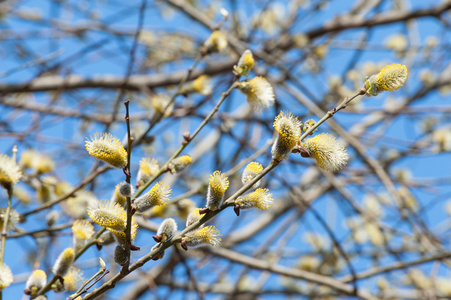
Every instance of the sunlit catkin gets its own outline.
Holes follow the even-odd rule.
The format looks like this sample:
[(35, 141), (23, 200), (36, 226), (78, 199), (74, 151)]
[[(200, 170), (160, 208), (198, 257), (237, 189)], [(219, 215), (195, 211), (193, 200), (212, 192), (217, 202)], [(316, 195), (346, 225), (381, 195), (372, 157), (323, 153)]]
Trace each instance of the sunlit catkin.
[(264, 189), (260, 188), (253, 192), (243, 196), (239, 197), (235, 202), (236, 205), (239, 205), (240, 209), (244, 209), (244, 210), (248, 209), (257, 208), (261, 210), (264, 210), (268, 208), (272, 205), (273, 201), (272, 197), (272, 193), (270, 193), (268, 189)]
[(204, 215), (199, 213), (199, 210), (200, 212), (201, 208), (195, 208), (188, 216), (186, 222), (186, 227), (190, 226), (191, 225), (201, 219)]
[(275, 159), (282, 159), (289, 155), (299, 139), (301, 134), (301, 128), (302, 124), (297, 117), (293, 116), (291, 112), (285, 112), (283, 111), (276, 117), (273, 125), (278, 134), (274, 143), (272, 147), (272, 153)]
[(220, 51), (226, 48), (228, 44), (226, 36), (224, 33), (218, 30), (214, 30), (211, 34), (207, 40), (205, 41), (203, 46), (208, 53), (219, 51)]
[(323, 133), (312, 138), (306, 139), (303, 145), (307, 147), (308, 150), (311, 157), (315, 158), (318, 166), (323, 169), (329, 171), (337, 171), (343, 168), (347, 164), (349, 157), (344, 146), (332, 135), (327, 133)]
[(90, 222), (86, 220), (76, 220), (73, 225), (72, 227), (73, 237), (73, 242), (75, 250), (76, 251), (78, 251), (85, 246), (89, 239), (93, 236), (94, 232), (94, 228)]
[(165, 241), (173, 236), (177, 230), (177, 224), (173, 218), (168, 218), (164, 220), (163, 221), (160, 225), (157, 232), (157, 235), (161, 236), (163, 241)]
[(36, 271), (35, 269), (27, 280), (25, 289), (28, 290), (30, 295), (34, 295), (34, 294), (45, 286), (47, 282), (47, 276), (45, 272), (43, 270), (37, 269)]
[(153, 159), (154, 158), (144, 157), (146, 158), (142, 158), (139, 164), (139, 170), (137, 176), (137, 182), (141, 185), (147, 183), (153, 177), (157, 174), (160, 168), (158, 163), (157, 160)]
[(99, 159), (106, 162), (114, 167), (119, 168), (123, 168), (127, 166), (127, 153), (122, 144), (120, 140), (109, 133), (96, 133), (88, 139), (87, 138), (85, 145), (87, 150), (90, 155), (94, 156)]
[(64, 276), (67, 274), (71, 267), (74, 260), (75, 254), (74, 249), (72, 248), (66, 248), (59, 256), (56, 261), (52, 269), (52, 271), (55, 275), (60, 276)]
[(404, 65), (397, 64), (393, 64), (385, 67), (377, 74), (365, 79), (365, 84), (366, 92), (367, 96), (377, 96), (380, 92), (385, 91), (392, 91), (398, 89), (404, 85), (408, 77), (408, 68)]
[(238, 89), (244, 94), (245, 94), (248, 102), (251, 107), (256, 110), (262, 110), (274, 105), (275, 97), (273, 89), (269, 82), (262, 76), (240, 82)]
[[(242, 174), (242, 184), (244, 185), (249, 182), (254, 178), (263, 170), (263, 166), (257, 162), (252, 162), (247, 165)], [(258, 188), (260, 184), (261, 180), (258, 180), (253, 186), (253, 188)]]
[(8, 190), (10, 189), (12, 185), (16, 184), (20, 179), (22, 175), (20, 168), (11, 157), (10, 157), (5, 154), (0, 154), (0, 185), (4, 187), (4, 188)]
[(188, 248), (195, 248), (208, 245), (215, 246), (219, 245), (221, 241), (221, 235), (219, 231), (216, 227), (212, 226), (208, 226), (203, 228), (193, 231), (187, 233), (183, 240), (185, 241)]
[(179, 172), (183, 170), (192, 163), (192, 158), (188, 155), (184, 155), (182, 156), (174, 159), (168, 164), (168, 168), (172, 174), (173, 173)]
[(252, 52), (249, 49), (244, 51), (240, 58), (238, 62), (238, 64), (233, 67), (237, 75), (247, 75), (254, 65), (254, 60)]
[(1, 264), (0, 265), (0, 291), (4, 289), (10, 285), (13, 281), (13, 275), (9, 267), (4, 263), (3, 263)]
[(172, 192), (169, 186), (161, 182), (159, 182), (147, 193), (134, 200), (133, 206), (137, 211), (142, 212), (146, 211), (151, 208), (155, 206), (162, 205), (166, 205), (166, 203), (169, 199), (171, 192)]
[(229, 188), (229, 182), (227, 177), (225, 173), (221, 173), (220, 171), (216, 171), (210, 176), (208, 189), (207, 196), (207, 206), (211, 211), (215, 211), (221, 206), (224, 196), (225, 191)]
[(83, 277), (83, 271), (78, 268), (72, 266), (67, 274), (63, 277), (64, 281), (64, 286), (66, 290), (71, 291), (75, 291), (80, 287), (83, 282), (84, 278)]
[[(114, 236), (118, 244), (125, 246), (126, 244), (126, 235), (124, 231), (115, 230), (107, 227), (107, 230), (111, 232)], [(139, 227), (134, 217), (132, 217), (131, 222), (131, 233), (130, 237), (132, 242), (136, 236), (138, 227)], [(124, 228), (125, 226), (126, 225), (124, 221)]]
[(91, 204), (88, 208), (88, 214), (93, 222), (101, 226), (109, 228), (115, 230), (123, 231), (125, 229), (127, 216), (124, 208), (120, 205), (116, 203), (110, 202), (106, 200), (101, 201), (97, 201)]

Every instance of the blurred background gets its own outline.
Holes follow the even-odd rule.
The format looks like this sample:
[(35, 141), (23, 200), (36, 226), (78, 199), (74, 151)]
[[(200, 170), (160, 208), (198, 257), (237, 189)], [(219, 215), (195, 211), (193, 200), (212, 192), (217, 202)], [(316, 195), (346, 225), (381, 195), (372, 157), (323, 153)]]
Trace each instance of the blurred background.
[[(72, 246), (72, 222), (85, 217), (88, 199), (111, 199), (117, 184), (126, 179), (121, 170), (105, 168), (103, 163), (88, 155), (84, 140), (96, 132), (109, 132), (122, 140), (126, 135), (124, 100), (129, 99), (132, 133), (139, 140), (132, 151), (131, 172), (134, 185), (141, 158), (150, 156), (163, 165), (181, 145), (185, 131), (193, 133), (234, 81), (233, 67), (246, 49), (252, 50), (256, 63), (248, 78), (263, 76), (272, 84), (276, 97), (275, 105), (263, 111), (252, 110), (242, 93), (233, 90), (216, 114), (182, 153), (192, 156), (193, 164), (178, 174), (164, 174), (159, 180), (171, 185), (174, 204), (142, 216), (135, 243), (142, 251), (132, 252), (132, 262), (150, 251), (155, 244), (151, 237), (164, 217), (174, 217), (182, 230), (188, 211), (205, 206), (208, 177), (216, 170), (228, 173), (230, 184), (226, 197), (241, 188), (241, 173), (247, 163), (254, 160), (266, 166), (270, 163), (274, 116), (288, 110), (304, 122), (309, 119), (319, 120), (326, 112), (362, 89), (365, 77), (378, 73), (385, 65), (396, 63), (407, 65), (410, 74), (404, 88), (373, 97), (359, 96), (313, 134), (329, 132), (345, 143), (351, 159), (345, 169), (335, 173), (318, 169), (314, 160), (292, 154), (263, 179), (263, 186), (273, 192), (274, 204), (269, 210), (244, 210), (238, 218), (230, 208), (222, 212), (208, 223), (220, 229), (223, 240), (218, 248), (207, 247), (185, 252), (171, 246), (161, 261), (151, 261), (122, 281), (100, 299), (350, 299), (355, 289), (378, 299), (442, 299), (451, 297), (450, 258), (451, 142), (451, 2), (406, 0), (337, 1), (296, 0), (204, 1), (189, 0), (134, 1), (97, 0), (87, 1), (57, 0), (21, 1), (13, 0), (0, 2), (0, 152), (10, 155), (15, 144), (25, 177), (14, 189), (13, 205), (17, 222), (6, 240), (5, 261), (14, 273), (14, 283), (3, 291), (3, 299), (21, 299), (28, 275), (36, 268), (44, 269), (50, 278), (52, 265), (62, 249)], [(99, 250), (93, 246), (74, 263), (89, 279), (98, 269), (98, 257), (102, 257), (113, 275), (120, 269), (113, 259), (114, 245)], [(226, 48), (206, 56), (195, 64), (205, 40), (219, 26), (229, 42)], [(201, 76), (203, 90), (178, 96), (163, 116), (162, 111), (193, 64), (189, 82)], [(65, 299), (73, 292), (48, 292), (49, 299)], [(7, 192), (0, 190), (0, 207), (6, 207)], [(41, 163), (28, 167), (27, 154)], [(76, 188), (73, 196), (60, 200), (62, 196)], [(322, 274), (319, 280), (304, 278), (309, 275)], [(221, 7), (229, 13), (225, 22)], [(331, 280), (327, 286), (317, 281)]]

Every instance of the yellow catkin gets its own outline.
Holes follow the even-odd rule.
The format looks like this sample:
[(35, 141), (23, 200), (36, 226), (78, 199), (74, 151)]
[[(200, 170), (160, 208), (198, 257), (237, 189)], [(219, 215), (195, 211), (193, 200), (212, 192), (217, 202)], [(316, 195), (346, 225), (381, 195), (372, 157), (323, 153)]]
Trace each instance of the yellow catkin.
[(323, 169), (329, 171), (336, 171), (342, 169), (346, 165), (349, 158), (345, 147), (332, 135), (327, 133), (323, 133), (312, 138), (306, 140), (304, 144), (307, 148), (309, 152), (311, 157), (315, 158), (318, 166)]
[(123, 168), (127, 166), (127, 153), (120, 141), (120, 140), (109, 133), (97, 133), (92, 136), (90, 140), (86, 140), (86, 149), (90, 155), (94, 156), (99, 159), (106, 162), (114, 167), (119, 168)]

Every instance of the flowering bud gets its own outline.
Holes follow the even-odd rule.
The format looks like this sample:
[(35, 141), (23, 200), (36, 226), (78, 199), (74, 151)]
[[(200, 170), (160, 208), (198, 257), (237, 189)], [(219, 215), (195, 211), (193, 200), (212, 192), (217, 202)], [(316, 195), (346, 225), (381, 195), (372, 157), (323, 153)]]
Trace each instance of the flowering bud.
[(159, 182), (147, 193), (134, 200), (134, 204), (133, 205), (136, 210), (140, 212), (143, 212), (155, 206), (161, 205), (165, 205), (169, 199), (171, 192), (171, 190), (169, 186), (160, 182)]
[(408, 77), (408, 70), (406, 66), (398, 64), (394, 64), (384, 67), (377, 75), (373, 75), (365, 78), (365, 84), (366, 92), (367, 96), (377, 96), (380, 92), (385, 91), (391, 91), (396, 90), (403, 86), (405, 82)]
[(208, 226), (206, 227), (189, 232), (186, 235), (182, 240), (182, 247), (186, 246), (189, 248), (196, 248), (207, 245), (216, 246), (221, 242), (221, 235), (219, 231), (216, 227), (212, 226)]
[(249, 80), (242, 81), (238, 89), (244, 94), (245, 94), (248, 102), (251, 107), (256, 110), (265, 109), (273, 105), (275, 100), (274, 92), (272, 87), (269, 83), (265, 78), (260, 76)]
[(229, 182), (227, 176), (219, 171), (215, 171), (212, 175), (210, 175), (208, 191), (207, 196), (207, 206), (211, 211), (215, 211), (221, 206), (224, 196), (225, 192), (229, 186)]
[(122, 231), (125, 229), (127, 216), (124, 208), (118, 204), (103, 200), (102, 202), (98, 201), (91, 204), (88, 208), (88, 214), (93, 222), (101, 226), (113, 229)]
[(46, 216), (46, 221), (48, 226), (50, 227), (54, 225), (58, 220), (60, 218), (61, 214), (59, 211), (55, 210), (51, 210)]
[(268, 189), (264, 189), (260, 188), (255, 191), (251, 193), (238, 198), (235, 202), (236, 205), (239, 205), (240, 209), (248, 209), (257, 208), (261, 210), (264, 210), (268, 208), (272, 205), (273, 201), (272, 197), (272, 193), (270, 193)]
[(99, 159), (106, 162), (114, 167), (119, 168), (125, 168), (127, 165), (127, 153), (119, 139), (115, 137), (109, 133), (96, 133), (92, 136), (86, 140), (86, 149), (90, 155), (94, 156)]
[(207, 54), (208, 53), (214, 52), (222, 50), (226, 48), (228, 44), (227, 39), (224, 33), (218, 30), (214, 30), (211, 34), (209, 38), (205, 41), (203, 46), (206, 50)]
[(252, 68), (254, 64), (254, 59), (251, 51), (249, 50), (245, 50), (245, 51), (240, 58), (238, 62), (238, 64), (233, 67), (237, 75), (247, 75), (248, 73)]
[(341, 169), (346, 165), (349, 158), (345, 147), (332, 135), (327, 133), (323, 133), (312, 138), (307, 139), (302, 145), (306, 146), (308, 150), (311, 157), (315, 158), (318, 166), (323, 169), (329, 171), (337, 171)]
[[(203, 214), (201, 214), (198, 212), (202, 209), (201, 208), (197, 208), (191, 212), (188, 216), (186, 222), (186, 227), (187, 227), (191, 225), (199, 220), (203, 217)], [(201, 226), (203, 226), (202, 224)]]
[(159, 166), (157, 160), (146, 157), (147, 158), (142, 158), (139, 164), (140, 166), (137, 176), (137, 180), (139, 184), (144, 184), (146, 183), (159, 172), (160, 167)]
[(196, 205), (192, 199), (187, 198), (181, 200), (176, 203), (177, 213), (181, 220), (182, 219), (183, 220), (187, 218), (189, 214), (196, 206)]
[(278, 133), (277, 137), (272, 147), (272, 153), (275, 159), (280, 159), (284, 158), (289, 155), (299, 139), (301, 134), (301, 129), (302, 123), (295, 117), (289, 112), (281, 112), (275, 119), (273, 126)]
[(88, 240), (93, 236), (94, 232), (94, 228), (90, 222), (86, 220), (76, 220), (73, 225), (72, 227), (73, 235), (73, 242), (75, 250), (76, 251), (78, 251), (85, 246)]
[(60, 276), (65, 276), (69, 270), (73, 263), (75, 254), (73, 248), (66, 248), (59, 256), (56, 261), (52, 269), (52, 271), (55, 275)]
[(120, 182), (118, 186), (118, 192), (121, 197), (131, 197), (134, 193), (134, 188), (129, 183), (125, 182)]
[(173, 173), (179, 172), (185, 169), (186, 167), (192, 163), (192, 158), (188, 155), (184, 155), (182, 156), (174, 159), (168, 164), (168, 168), (172, 174)]
[(125, 249), (122, 246), (118, 245), (117, 245), (115, 249), (114, 256), (114, 261), (118, 264), (122, 266), (126, 264), (127, 264), (128, 260)]
[(0, 185), (4, 187), (4, 188), (8, 190), (10, 189), (12, 185), (16, 184), (20, 179), (22, 175), (22, 174), (19, 167), (12, 158), (8, 156), (5, 154), (0, 154)]
[(7, 263), (2, 263), (0, 266), (0, 291), (4, 289), (10, 285), (13, 281), (13, 275), (10, 269), (6, 264)]
[(104, 261), (100, 256), (99, 258), (99, 264), (101, 268), (102, 269), (106, 269), (106, 265)]
[(161, 223), (159, 228), (157, 232), (157, 236), (161, 236), (162, 238), (162, 242), (163, 242), (171, 238), (177, 230), (177, 224), (173, 218), (167, 218)]
[(119, 191), (120, 185), (121, 184), (117, 184), (115, 187), (115, 189), (110, 201), (110, 202), (119, 204), (120, 206), (124, 206), (126, 202), (126, 198), (120, 195)]
[(34, 270), (28, 279), (26, 283), (26, 290), (29, 290), (29, 295), (33, 295), (38, 291), (40, 290), (46, 285), (47, 281), (47, 277), (46, 273), (42, 270), (36, 269), (38, 270)]
[[(252, 162), (247, 165), (242, 174), (242, 184), (244, 185), (249, 182), (255, 177), (263, 170), (263, 166), (257, 162)], [(258, 180), (253, 186), (253, 188), (258, 188), (260, 184), (261, 180)]]
[[(305, 122), (303, 127), (303, 131), (305, 132), (311, 128), (312, 127), (316, 125), (316, 121), (312, 120), (314, 119), (310, 119), (306, 121)], [(313, 130), (310, 134), (314, 133), (316, 130), (317, 129)]]

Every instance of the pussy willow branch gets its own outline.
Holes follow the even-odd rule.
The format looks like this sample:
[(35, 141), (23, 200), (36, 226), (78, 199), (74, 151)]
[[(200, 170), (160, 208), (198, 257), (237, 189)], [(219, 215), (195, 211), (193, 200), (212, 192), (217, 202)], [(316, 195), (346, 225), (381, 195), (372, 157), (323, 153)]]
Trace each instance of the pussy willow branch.
[[(127, 273), (123, 272), (118, 273), (100, 287), (84, 297), (84, 300), (94, 299), (108, 290), (114, 287), (116, 283), (133, 271), (142, 266), (147, 262), (160, 253), (171, 246), (180, 242), (186, 233), (197, 228), (211, 219), (229, 206), (233, 206), (236, 199), (247, 191), (259, 180), (279, 165), (281, 161), (273, 159), (269, 165), (250, 181), (244, 185), (230, 197), (224, 201), (220, 208), (215, 211), (208, 211), (202, 218), (186, 228), (172, 238), (163, 243), (146, 255), (137, 260), (136, 262), (130, 265)], [(345, 98), (343, 102), (325, 115), (323, 118), (310, 128), (301, 136), (300, 140), (302, 140), (328, 119), (332, 117), (337, 112), (346, 107), (348, 103), (357, 97), (357, 96), (365, 94), (366, 91), (363, 89), (353, 96)], [(190, 140), (192, 140), (218, 109), (219, 106), (239, 82), (235, 81), (227, 92), (223, 93), (219, 102), (212, 111), (197, 129)], [(158, 176), (162, 174), (168, 163), (179, 154), (185, 148), (187, 144), (182, 144), (182, 145), (165, 165), (151, 180), (153, 182)], [(145, 188), (151, 184), (151, 181), (138, 190), (134, 196), (135, 197), (139, 196)], [(353, 292), (346, 291), (348, 294), (352, 294)]]
[(139, 259), (134, 263), (129, 266), (128, 274), (120, 272), (115, 275), (100, 287), (96, 289), (82, 299), (87, 300), (94, 299), (108, 290), (113, 288), (119, 281), (130, 273), (142, 266), (147, 262), (164, 250), (175, 244), (180, 242), (182, 238), (187, 232), (195, 229), (209, 220), (229, 206), (232, 206), (235, 199), (249, 189), (259, 180), (279, 164), (279, 161), (272, 160), (269, 166), (268, 166), (252, 180), (245, 185), (225, 201), (224, 202), (220, 209), (213, 212), (208, 212), (198, 221), (189, 226), (172, 238), (161, 244), (161, 246), (153, 250)]
[[(130, 174), (131, 155), (132, 143), (134, 139), (131, 135), (130, 121), (129, 116), (129, 105), (130, 101), (126, 100), (124, 103), (126, 109), (126, 113), (125, 118), (127, 129), (127, 137), (128, 141), (127, 144), (127, 164), (126, 169), (124, 172), (126, 176), (126, 180), (127, 184), (131, 185), (131, 172)], [(126, 271), (128, 268), (130, 259), (131, 237), (131, 225), (132, 221), (131, 202), (131, 197), (127, 195), (126, 200), (127, 209), (126, 207), (127, 217), (126, 223), (127, 223), (125, 232), (126, 236), (126, 240), (125, 251), (127, 259), (127, 263), (122, 267)]]

